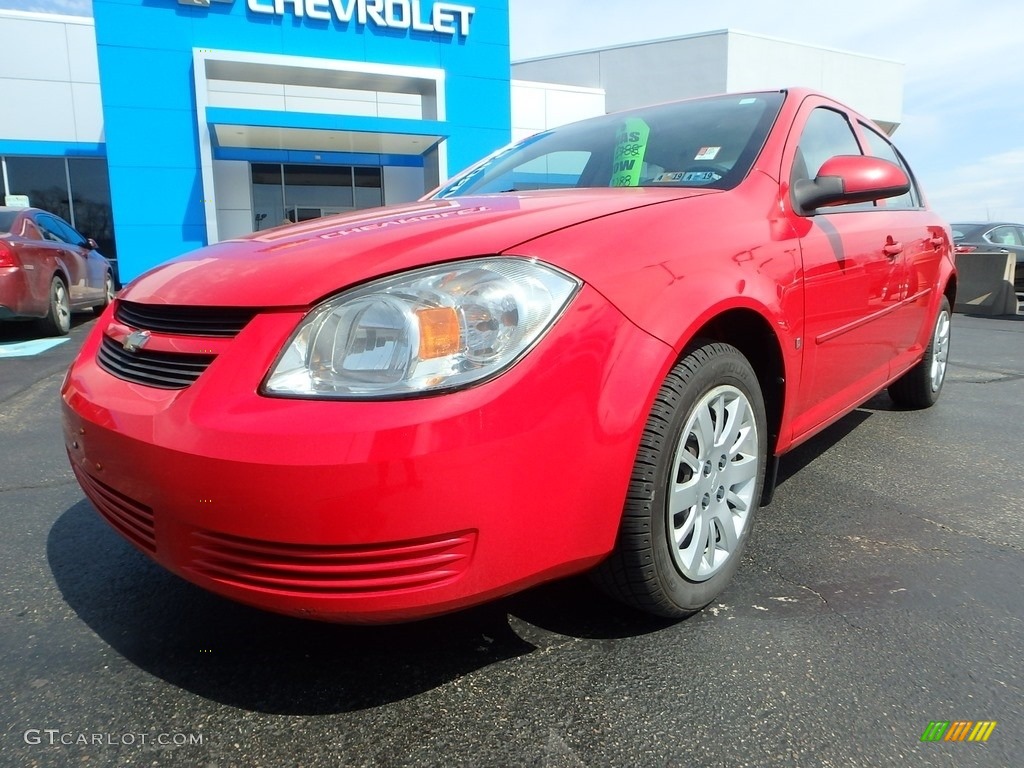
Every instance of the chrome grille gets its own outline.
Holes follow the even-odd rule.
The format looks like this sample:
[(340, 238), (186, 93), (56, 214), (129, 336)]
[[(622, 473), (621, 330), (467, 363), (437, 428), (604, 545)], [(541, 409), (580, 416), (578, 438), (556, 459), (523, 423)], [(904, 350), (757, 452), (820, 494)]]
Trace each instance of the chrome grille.
[(184, 389), (194, 382), (206, 369), (215, 358), (215, 355), (186, 354), (168, 353), (143, 350), (129, 352), (120, 344), (105, 336), (96, 356), (99, 366), (111, 374), (123, 380), (161, 389)]

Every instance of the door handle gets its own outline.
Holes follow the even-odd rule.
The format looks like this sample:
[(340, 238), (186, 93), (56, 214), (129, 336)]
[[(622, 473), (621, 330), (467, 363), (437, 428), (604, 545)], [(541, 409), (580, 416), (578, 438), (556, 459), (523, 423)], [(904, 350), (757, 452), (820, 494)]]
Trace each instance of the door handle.
[(903, 247), (902, 243), (894, 242), (890, 241), (883, 246), (883, 253), (891, 260), (895, 259), (899, 254), (903, 252)]

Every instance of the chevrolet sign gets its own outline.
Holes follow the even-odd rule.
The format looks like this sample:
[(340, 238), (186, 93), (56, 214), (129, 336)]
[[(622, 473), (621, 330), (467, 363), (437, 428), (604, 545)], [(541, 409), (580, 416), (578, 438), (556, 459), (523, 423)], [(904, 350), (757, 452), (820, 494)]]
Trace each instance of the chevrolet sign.
[[(402, 29), (467, 37), (470, 30), (470, 21), (475, 11), (474, 7), (446, 2), (435, 2), (430, 8), (430, 13), (426, 15), (421, 0), (247, 0), (247, 7), (251, 13), (281, 16), (290, 15), (326, 21), (333, 19), (346, 24), (354, 22), (362, 26), (372, 25), (385, 28)], [(177, 0), (180, 5), (210, 7), (212, 3), (231, 3), (235, 0)]]
[[(475, 11), (474, 7), (445, 2), (434, 2), (427, 13), (422, 0), (247, 0), (247, 7), (251, 13), (282, 16), (288, 15), (326, 21), (334, 19), (345, 24), (353, 22), (361, 26), (371, 25), (380, 27), (467, 37), (470, 30), (470, 20)], [(199, 4), (209, 5), (210, 0), (200, 0)], [(213, 0), (224, 2), (229, 0)]]

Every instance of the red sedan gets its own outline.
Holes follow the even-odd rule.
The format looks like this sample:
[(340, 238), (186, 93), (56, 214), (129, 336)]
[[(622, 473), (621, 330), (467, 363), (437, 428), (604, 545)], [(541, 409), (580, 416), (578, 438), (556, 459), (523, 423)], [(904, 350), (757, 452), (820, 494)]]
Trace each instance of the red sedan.
[(266, 231), (187, 254), (136, 279), (101, 317), (62, 386), (65, 440), (72, 466), (88, 498), (118, 532), (165, 567), (204, 588), (271, 611), (342, 622), (400, 621), (454, 610), (572, 573), (591, 570), (612, 596), (652, 613), (681, 618), (712, 602), (737, 570), (758, 508), (771, 496), (778, 457), (885, 388), (901, 406), (930, 407), (940, 395), (946, 369), (956, 279), (949, 228), (927, 206), (902, 156), (871, 121), (816, 93), (793, 90), (706, 98), (611, 115), (548, 131), (494, 154), (417, 204), (366, 211)]
[(92, 309), (100, 313), (113, 300), (115, 285), (111, 263), (98, 252), (96, 242), (83, 236), (60, 217), (45, 211), (33, 208), (0, 207), (0, 320), (36, 319), (41, 331), (47, 335), (65, 335), (69, 332), (71, 312)]

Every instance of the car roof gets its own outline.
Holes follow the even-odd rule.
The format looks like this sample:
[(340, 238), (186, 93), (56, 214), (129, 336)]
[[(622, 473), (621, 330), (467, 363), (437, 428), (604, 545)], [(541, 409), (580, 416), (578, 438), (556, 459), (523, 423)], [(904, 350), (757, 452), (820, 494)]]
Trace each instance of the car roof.
[(993, 221), (962, 221), (960, 222), (951, 222), (951, 226), (958, 227), (985, 227), (1008, 226), (1016, 226), (1020, 227), (1024, 225), (1015, 222)]

